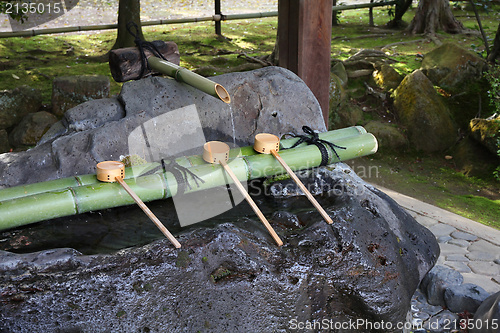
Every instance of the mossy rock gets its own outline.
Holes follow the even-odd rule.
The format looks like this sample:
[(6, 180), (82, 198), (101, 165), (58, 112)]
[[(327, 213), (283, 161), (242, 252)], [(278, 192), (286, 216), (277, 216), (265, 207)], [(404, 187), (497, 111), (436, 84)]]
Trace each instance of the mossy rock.
[(463, 129), (467, 128), (470, 119), (475, 118), (480, 111), (484, 114), (488, 115), (492, 113), (487, 103), (481, 102), (488, 100), (487, 92), (485, 88), (486, 83), (482, 74), (487, 62), (476, 54), (453, 43), (445, 43), (425, 55), (421, 68), (424, 73), (435, 86), (439, 86), (447, 97), (447, 102), (453, 117), (457, 125)]
[(348, 77), (347, 72), (343, 63), (344, 62), (338, 61), (333, 65), (331, 69), (331, 73), (336, 75), (340, 80), (343, 87), (346, 87), (348, 82)]
[(372, 133), (377, 139), (380, 150), (390, 150), (395, 151), (408, 148), (408, 141), (406, 137), (392, 124), (382, 122), (378, 121), (371, 121), (364, 126), (368, 133)]
[(53, 80), (52, 103), (52, 112), (56, 115), (61, 116), (68, 110), (80, 104), (88, 101), (97, 99), (108, 98), (110, 93), (110, 82), (108, 76), (98, 75), (77, 75), (75, 76), (65, 76), (57, 77)]
[(20, 123), (25, 115), (39, 111), (42, 105), (42, 97), (41, 92), (37, 89), (32, 88), (28, 86), (21, 86), (11, 90), (0, 91), (0, 129), (7, 129)]
[(480, 143), (468, 136), (460, 141), (452, 151), (451, 154), (458, 170), (466, 176), (478, 177), (482, 177), (486, 175), (490, 176), (493, 172), (500, 162), (500, 159), (496, 158), (491, 152)]
[(345, 103), (339, 108), (335, 111), (330, 113), (329, 122), (330, 120), (330, 129), (337, 129), (357, 125), (363, 118), (363, 111), (359, 106), (347, 103)]
[(399, 85), (403, 79), (403, 76), (399, 74), (396, 70), (389, 65), (382, 65), (380, 70), (376, 70), (373, 74), (376, 84), (385, 91), (389, 92), (395, 90)]
[(500, 116), (493, 119), (481, 119), (475, 118), (470, 121), (470, 129), (472, 137), (483, 145), (491, 152), (496, 155), (500, 149)]
[(20, 123), (15, 127), (9, 135), (9, 140), (12, 145), (16, 147), (29, 146), (34, 146), (50, 128), (55, 123), (59, 120), (51, 113), (44, 111), (39, 111), (41, 112), (30, 113), (24, 117)]
[(332, 73), (330, 76), (329, 100), (329, 104), (330, 112), (336, 112), (341, 105), (345, 99), (346, 95), (344, 88), (343, 88), (341, 79), (336, 75)]
[(467, 87), (468, 88), (457, 94), (452, 94), (446, 98), (446, 102), (449, 108), (455, 122), (462, 129), (467, 130), (471, 119), (478, 117), (479, 112), (486, 117), (491, 115), (496, 111), (493, 105), (487, 102), (490, 98), (488, 95), (488, 84), (484, 78), (477, 81), (471, 81)]
[(452, 146), (455, 142), (457, 133), (448, 108), (436, 92), (432, 83), (420, 70), (416, 71), (406, 76), (399, 86), (393, 94), (394, 100), (394, 107), (403, 126), (407, 128), (409, 141), (415, 149), (429, 152), (442, 151)]
[(433, 83), (454, 94), (463, 92), (471, 83), (480, 79), (484, 68), (486, 65), (486, 61), (474, 53), (463, 48), (453, 43), (444, 43), (424, 56), (421, 67), (424, 72)]

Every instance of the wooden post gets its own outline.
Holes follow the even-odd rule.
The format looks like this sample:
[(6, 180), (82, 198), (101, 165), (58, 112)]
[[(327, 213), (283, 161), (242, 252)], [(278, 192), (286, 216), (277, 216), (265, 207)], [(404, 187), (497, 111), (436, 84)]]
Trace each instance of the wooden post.
[[(221, 15), (221, 5), (220, 0), (215, 0), (215, 15)], [(215, 21), (215, 33), (219, 36), (221, 36), (221, 21), (219, 20), (217, 21)]]
[(279, 0), (278, 29), (279, 37), (279, 65), (291, 70), (304, 80), (316, 97), (321, 107), (326, 126), (328, 127), (331, 50), (332, 8), (334, 0)]

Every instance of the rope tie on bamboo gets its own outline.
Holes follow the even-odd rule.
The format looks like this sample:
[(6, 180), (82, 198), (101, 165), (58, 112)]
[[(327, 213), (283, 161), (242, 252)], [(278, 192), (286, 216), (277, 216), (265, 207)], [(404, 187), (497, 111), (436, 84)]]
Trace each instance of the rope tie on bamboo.
[(346, 149), (346, 147), (342, 147), (334, 144), (328, 141), (320, 139), (317, 133), (307, 126), (303, 126), (302, 129), (305, 133), (311, 135), (309, 136), (305, 135), (301, 135), (291, 134), (291, 136), (300, 138), (295, 144), (290, 147), (285, 149), (290, 149), (294, 148), (304, 142), (317, 146), (320, 151), (322, 160), (320, 166), (324, 166), (327, 165), (330, 158), (329, 157), (328, 151), (326, 147), (330, 147), (333, 152), (340, 162), (340, 158), (335, 148), (342, 149)]
[[(141, 71), (137, 80), (143, 77), (146, 71), (150, 69), (145, 52), (146, 49), (151, 52), (153, 56), (159, 57), (164, 60), (167, 60), (154, 44), (150, 42), (143, 40), (139, 37), (139, 27), (135, 22), (131, 21), (126, 26), (128, 32), (134, 37), (134, 41), (138, 48), (141, 56)], [(135, 28), (135, 32), (131, 31)]]

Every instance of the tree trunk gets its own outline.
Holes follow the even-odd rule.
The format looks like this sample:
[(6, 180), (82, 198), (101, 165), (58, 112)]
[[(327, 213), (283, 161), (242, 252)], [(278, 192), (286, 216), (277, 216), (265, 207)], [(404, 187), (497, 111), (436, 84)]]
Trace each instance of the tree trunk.
[(280, 65), (279, 64), (279, 33), (277, 33), (276, 40), (273, 50), (271, 54), (267, 59), (267, 61), (276, 66)]
[[(333, 11), (332, 14), (332, 26), (338, 26), (339, 24), (338, 17), (338, 13), (340, 12), (336, 11)], [(333, 0), (333, 6), (336, 6), (337, 4), (337, 0)]]
[(407, 29), (413, 34), (434, 34), (439, 30), (449, 33), (461, 33), (464, 29), (463, 24), (455, 18), (453, 14), (448, 0), (420, 0), (415, 16)]
[(500, 23), (499, 23), (495, 37), (493, 47), (490, 52), (487, 59), (490, 63), (500, 63)]
[(135, 46), (135, 37), (128, 32), (127, 25), (130, 22), (134, 22), (138, 28), (138, 32), (133, 27), (131, 31), (135, 34), (137, 33), (139, 38), (144, 39), (141, 28), (140, 15), (140, 0), (119, 0), (118, 21), (118, 27), (117, 38), (115, 43), (112, 49), (115, 49)]
[(412, 0), (400, 0), (400, 2), (396, 5), (394, 18), (390, 21), (387, 23), (387, 27), (390, 28), (399, 28), (401, 27), (403, 23), (402, 18), (407, 11), (410, 7), (412, 3)]

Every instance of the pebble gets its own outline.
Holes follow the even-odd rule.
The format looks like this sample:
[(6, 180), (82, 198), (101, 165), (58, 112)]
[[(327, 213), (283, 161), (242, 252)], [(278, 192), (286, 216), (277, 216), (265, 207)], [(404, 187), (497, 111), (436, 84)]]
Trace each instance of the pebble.
[(445, 243), (453, 239), (452, 238), (451, 236), (441, 236), (437, 238), (438, 243)]
[(457, 231), (452, 232), (451, 235), (454, 238), (463, 240), (468, 241), (474, 241), (478, 239), (479, 238), (475, 235), (457, 230)]
[(494, 253), (496, 254), (496, 258), (500, 258), (500, 253), (498, 253), (498, 247), (491, 243), (481, 239), (477, 241), (472, 243), (468, 248), (469, 251), (476, 251)]
[(492, 253), (477, 251), (472, 251), (465, 255), (471, 260), (484, 261), (494, 261), (496, 257), (496, 255)]
[(461, 273), (471, 273), (472, 271), (470, 267), (466, 264), (464, 262), (456, 261), (445, 261), (443, 264)]
[(448, 241), (449, 244), (453, 244), (458, 246), (468, 248), (466, 247), (470, 246), (470, 242), (466, 240), (462, 239), (452, 239)]
[(465, 262), (469, 262), (470, 260), (465, 255), (459, 254), (450, 254), (446, 256), (446, 261), (452, 261)]
[(496, 263), (485, 261), (473, 261), (468, 264), (471, 269), (474, 273), (483, 275), (488, 276), (499, 276), (500, 274), (500, 266), (495, 264)]
[(437, 237), (435, 238), (439, 238), (441, 236), (450, 236), (451, 233), (457, 230), (457, 229), (449, 225), (443, 223), (439, 223), (427, 228)]
[(468, 252), (466, 248), (458, 246), (453, 244), (445, 243), (441, 243), (439, 244), (441, 251), (441, 255), (456, 254), (465, 254)]

